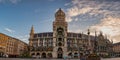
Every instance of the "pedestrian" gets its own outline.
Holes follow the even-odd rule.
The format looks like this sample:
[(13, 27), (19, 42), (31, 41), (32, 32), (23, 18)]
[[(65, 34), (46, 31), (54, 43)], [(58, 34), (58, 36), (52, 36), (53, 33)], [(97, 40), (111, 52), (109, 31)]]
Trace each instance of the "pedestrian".
[(66, 60), (66, 56), (63, 56), (64, 60)]
[(70, 60), (71, 56), (68, 56), (68, 60)]
[(81, 55), (80, 58), (80, 60), (86, 60), (86, 57), (83, 55)]

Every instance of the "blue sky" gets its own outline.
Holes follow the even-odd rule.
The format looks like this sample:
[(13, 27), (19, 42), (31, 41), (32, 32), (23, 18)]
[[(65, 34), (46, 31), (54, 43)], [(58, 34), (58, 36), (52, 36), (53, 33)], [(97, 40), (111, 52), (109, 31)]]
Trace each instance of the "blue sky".
[[(66, 7), (65, 8), (64, 4), (70, 2), (69, 0), (63, 1), (65, 0), (56, 0), (58, 1), (50, 0), (12, 0), (14, 1), (10, 0), (1, 0), (0, 5), (0, 32), (1, 32), (14, 37), (18, 37), (18, 38), (26, 35), (26, 37), (29, 33), (32, 25), (34, 25), (35, 31), (38, 32), (43, 32), (52, 31), (52, 23), (54, 20), (54, 15), (55, 11), (59, 8), (65, 9)], [(17, 2), (12, 2), (15, 1)]]
[(35, 32), (47, 32), (52, 31), (52, 24), (54, 20), (54, 15), (58, 8), (62, 8), (66, 14), (66, 21), (67, 21), (69, 26), (68, 28), (70, 32), (83, 32), (86, 34), (87, 29), (89, 28), (91, 31), (91, 35), (93, 35), (95, 30), (99, 33), (99, 31), (102, 31), (106, 36), (107, 34), (108, 38), (114, 40), (114, 42), (119, 42), (120, 38), (120, 27), (119, 29), (120, 23), (119, 25), (120, 19), (120, 1), (118, 0), (0, 0), (0, 32), (7, 34), (7, 35), (15, 37), (22, 40), (23, 41), (28, 42), (29, 33), (32, 25), (34, 25)]

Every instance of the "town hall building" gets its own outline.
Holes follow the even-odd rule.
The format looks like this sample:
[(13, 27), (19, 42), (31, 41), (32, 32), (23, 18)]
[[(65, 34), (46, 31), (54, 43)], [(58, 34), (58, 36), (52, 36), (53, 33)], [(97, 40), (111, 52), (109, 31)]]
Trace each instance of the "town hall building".
[(59, 9), (55, 14), (55, 19), (53, 23), (53, 32), (47, 32), (35, 33), (33, 25), (30, 32), (29, 43), (30, 50), (30, 54), (32, 57), (47, 58), (62, 58), (66, 56), (67, 57), (73, 58), (77, 58), (81, 55), (80, 54), (86, 55), (94, 52), (95, 53), (96, 53), (101, 56), (105, 56), (110, 54), (109, 53), (111, 52), (111, 46), (112, 42), (111, 42), (105, 37), (104, 36), (101, 31), (100, 34), (97, 35), (95, 32), (95, 36), (90, 35), (90, 31), (89, 28), (87, 34), (80, 33), (68, 32), (68, 24), (65, 19), (66, 17), (66, 16), (62, 9)]

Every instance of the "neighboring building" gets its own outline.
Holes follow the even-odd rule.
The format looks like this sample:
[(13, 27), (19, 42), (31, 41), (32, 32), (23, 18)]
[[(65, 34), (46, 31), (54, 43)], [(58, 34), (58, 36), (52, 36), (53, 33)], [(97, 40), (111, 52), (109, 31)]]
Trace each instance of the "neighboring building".
[(3, 57), (1, 56), (11, 57), (15, 57), (20, 56), (20, 53), (21, 55), (23, 51), (27, 50), (27, 46), (29, 46), (27, 44), (23, 42), (18, 39), (11, 37), (2, 33), (0, 33), (0, 56)]
[(4, 55), (5, 47), (1, 45), (0, 46), (0, 57), (2, 57)]
[[(89, 29), (87, 34), (80, 33), (68, 32), (68, 24), (65, 19), (65, 17), (66, 17), (64, 12), (60, 9), (55, 13), (55, 21), (53, 23), (53, 32), (49, 32), (35, 33), (34, 30), (33, 26), (32, 26), (30, 34), (29, 42), (30, 50), (30, 55), (33, 57), (48, 58), (62, 58), (66, 56), (68, 56), (72, 58), (78, 58), (79, 53), (80, 54), (82, 54), (86, 55), (94, 52), (100, 54), (105, 54), (107, 55), (109, 51), (109, 50), (104, 47), (110, 48), (108, 47), (111, 47), (106, 44), (112, 43), (107, 39), (106, 40), (102, 34), (98, 35), (100, 36), (95, 35), (97, 36), (91, 36), (90, 33)], [(99, 38), (102, 36), (104, 38)], [(101, 47), (99, 46), (104, 45)], [(98, 42), (101, 41), (101, 43)], [(99, 49), (96, 48), (98, 47)], [(104, 53), (103, 51), (104, 49)], [(102, 45), (99, 45), (100, 44)]]
[(116, 43), (113, 44), (113, 49), (114, 57), (120, 57), (120, 42)]

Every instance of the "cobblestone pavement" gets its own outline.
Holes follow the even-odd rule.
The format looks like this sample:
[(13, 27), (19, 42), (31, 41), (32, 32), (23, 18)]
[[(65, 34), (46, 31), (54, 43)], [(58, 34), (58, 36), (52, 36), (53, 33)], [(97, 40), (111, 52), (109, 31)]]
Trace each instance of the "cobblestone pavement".
[[(28, 58), (0, 58), (0, 60), (81, 60), (79, 59), (36, 59), (30, 58), (32, 59)], [(103, 60), (120, 60), (120, 58), (107, 58), (105, 59), (100, 59)]]
[(32, 59), (28, 58), (0, 58), (0, 60), (81, 60), (79, 59), (36, 59), (30, 58)]

